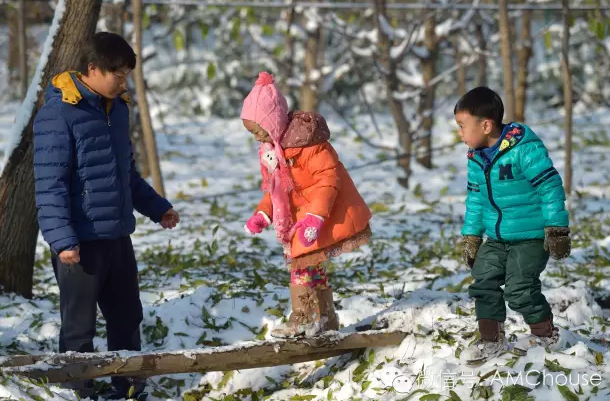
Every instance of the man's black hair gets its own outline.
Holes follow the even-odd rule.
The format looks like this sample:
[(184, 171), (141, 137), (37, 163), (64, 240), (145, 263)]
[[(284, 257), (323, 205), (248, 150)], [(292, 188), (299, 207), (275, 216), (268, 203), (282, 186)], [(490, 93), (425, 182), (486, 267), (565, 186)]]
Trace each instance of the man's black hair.
[(461, 112), (467, 112), (473, 116), (486, 119), (491, 119), (498, 127), (502, 127), (502, 122), (504, 115), (504, 105), (499, 95), (488, 87), (483, 86), (472, 89), (461, 97), (456, 104), (454, 110), (454, 114)]
[(134, 69), (136, 64), (136, 56), (134, 51), (125, 39), (120, 35), (108, 32), (97, 32), (86, 42), (80, 61), (79, 71), (85, 75), (88, 73), (88, 64), (93, 64), (104, 72), (115, 72), (123, 68)]

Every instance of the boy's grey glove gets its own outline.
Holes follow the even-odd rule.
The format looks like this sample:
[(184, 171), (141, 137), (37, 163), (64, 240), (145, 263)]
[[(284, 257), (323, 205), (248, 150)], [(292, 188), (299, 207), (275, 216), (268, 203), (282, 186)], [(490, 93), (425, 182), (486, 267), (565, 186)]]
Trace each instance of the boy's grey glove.
[(463, 237), (462, 243), (463, 247), (462, 256), (464, 262), (468, 267), (472, 269), (475, 261), (478, 250), (482, 243), (482, 238), (477, 236), (472, 236), (468, 235)]
[(549, 252), (553, 259), (558, 260), (567, 258), (571, 252), (571, 246), (570, 231), (569, 227), (546, 227), (545, 232), (544, 249)]

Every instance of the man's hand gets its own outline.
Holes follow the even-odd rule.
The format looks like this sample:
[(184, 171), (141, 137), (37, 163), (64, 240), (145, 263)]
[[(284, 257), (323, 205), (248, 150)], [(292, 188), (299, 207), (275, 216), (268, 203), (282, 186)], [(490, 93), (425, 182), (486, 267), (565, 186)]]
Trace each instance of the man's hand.
[(172, 208), (170, 208), (163, 216), (160, 222), (161, 226), (165, 229), (171, 229), (175, 227), (180, 221), (179, 214)]
[(80, 252), (79, 247), (74, 248), (76, 249), (62, 251), (59, 255), (60, 261), (64, 264), (71, 265), (78, 264), (80, 261)]

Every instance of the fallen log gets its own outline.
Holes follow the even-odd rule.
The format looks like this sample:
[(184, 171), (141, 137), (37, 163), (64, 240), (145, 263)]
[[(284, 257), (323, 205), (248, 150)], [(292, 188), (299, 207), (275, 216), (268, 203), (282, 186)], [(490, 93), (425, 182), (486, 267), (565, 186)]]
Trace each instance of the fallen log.
[(18, 375), (36, 379), (43, 379), (53, 383), (95, 378), (107, 376), (132, 376), (145, 377), (181, 373), (237, 370), (291, 364), (330, 358), (363, 348), (398, 346), (409, 333), (396, 331), (372, 330), (358, 333), (346, 333), (330, 332), (314, 338), (284, 339), (276, 339), (248, 342), (236, 345), (167, 352), (131, 352), (127, 351), (94, 353), (73, 353), (38, 355), (20, 355), (2, 358), (2, 373)]

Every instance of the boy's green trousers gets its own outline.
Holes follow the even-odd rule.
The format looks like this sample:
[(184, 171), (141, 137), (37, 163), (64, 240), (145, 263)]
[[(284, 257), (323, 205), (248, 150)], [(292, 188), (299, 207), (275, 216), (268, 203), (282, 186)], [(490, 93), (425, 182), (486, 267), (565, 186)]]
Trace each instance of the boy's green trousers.
[[(474, 281), (469, 288), (469, 295), (475, 299), (475, 307), (477, 319), (491, 319), (503, 322), (506, 318), (505, 300), (511, 309), (522, 314), (527, 324), (539, 323), (549, 317), (551, 313), (551, 308), (541, 290), (540, 274), (544, 270), (549, 259), (549, 253), (544, 250), (544, 240), (530, 240), (513, 243), (500, 242), (488, 239), (479, 249), (472, 271)], [(501, 285), (505, 285), (505, 290), (501, 289)]]

